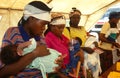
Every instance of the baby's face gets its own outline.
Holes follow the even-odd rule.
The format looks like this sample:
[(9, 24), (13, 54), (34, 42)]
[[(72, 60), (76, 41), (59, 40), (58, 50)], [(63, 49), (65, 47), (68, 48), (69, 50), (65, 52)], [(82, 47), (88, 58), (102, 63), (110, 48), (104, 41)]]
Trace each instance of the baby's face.
[(78, 43), (79, 43), (79, 41), (75, 39), (71, 39), (70, 41), (70, 45), (74, 45)]

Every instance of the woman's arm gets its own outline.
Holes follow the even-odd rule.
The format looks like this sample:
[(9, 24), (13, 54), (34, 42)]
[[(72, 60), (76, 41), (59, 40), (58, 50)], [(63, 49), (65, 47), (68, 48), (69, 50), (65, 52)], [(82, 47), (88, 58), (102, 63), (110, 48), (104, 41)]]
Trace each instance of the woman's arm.
[(117, 47), (120, 48), (120, 45), (118, 43), (110, 41), (105, 38), (105, 34), (101, 33), (99, 35), (99, 39), (104, 42), (106, 42), (112, 44)]
[(99, 35), (100, 42), (101, 41), (109, 43), (111, 42), (109, 41), (105, 38), (105, 34), (101, 33)]
[(4, 66), (0, 71), (0, 78), (5, 76), (14, 75), (21, 71), (22, 70), (36, 58), (36, 56), (32, 53), (30, 53), (24, 56), (17, 62), (16, 63)]
[(42, 46), (37, 46), (37, 48), (32, 52), (22, 57), (18, 62), (8, 65), (4, 66), (0, 71), (0, 78), (2, 78), (6, 76), (13, 75), (17, 74), (18, 73), (23, 70), (26, 66), (30, 64), (36, 57), (48, 55), (48, 50), (45, 48), (47, 47), (45, 47), (41, 45)]

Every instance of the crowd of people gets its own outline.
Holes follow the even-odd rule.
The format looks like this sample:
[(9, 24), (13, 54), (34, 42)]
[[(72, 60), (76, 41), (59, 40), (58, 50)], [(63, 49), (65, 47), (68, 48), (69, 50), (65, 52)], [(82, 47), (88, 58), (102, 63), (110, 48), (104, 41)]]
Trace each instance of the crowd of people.
[[(117, 24), (120, 18), (120, 14), (118, 12), (114, 12), (110, 13), (109, 17), (109, 21), (103, 25), (102, 29), (99, 36), (101, 42), (99, 47), (99, 44), (92, 41), (91, 46), (85, 46), (86, 42), (90, 36), (83, 26), (79, 26), (79, 24), (81, 17), (81, 12), (76, 8), (72, 8), (72, 10), (69, 14), (70, 23), (70, 27), (66, 27), (66, 20), (64, 16), (60, 13), (54, 13), (50, 14), (52, 8), (48, 6), (49, 5), (40, 1), (32, 1), (25, 6), (24, 10), (23, 15), (18, 23), (18, 27), (11, 27), (7, 29), (3, 38), (2, 43), (0, 55), (0, 78), (10, 77), (17, 78), (70, 78), (74, 78), (77, 76), (81, 78), (98, 78), (101, 71), (102, 70), (97, 70), (99, 71), (95, 72), (94, 71), (101, 67), (103, 72), (109, 68), (113, 63), (113, 57), (112, 50), (117, 48), (117, 52), (120, 47), (119, 43), (117, 43), (117, 37), (119, 34), (119, 30), (117, 30)], [(100, 54), (100, 58), (98, 53), (96, 51), (96, 47), (98, 50), (98, 46), (101, 51), (105, 51), (104, 52)], [(87, 74), (91, 72), (91, 76)], [(93, 62), (92, 59), (97, 59)], [(80, 64), (78, 67), (78, 62), (80, 62)], [(89, 62), (88, 55), (90, 59), (90, 61)], [(47, 25), (47, 29), (45, 29), (46, 27), (45, 26)]]

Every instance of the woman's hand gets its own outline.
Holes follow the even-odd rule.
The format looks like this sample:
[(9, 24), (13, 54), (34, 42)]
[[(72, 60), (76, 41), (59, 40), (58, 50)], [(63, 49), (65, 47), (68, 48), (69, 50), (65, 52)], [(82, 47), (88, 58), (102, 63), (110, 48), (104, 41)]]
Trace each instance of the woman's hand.
[(120, 44), (116, 43), (114, 43), (112, 44), (118, 48), (120, 48)]
[(55, 61), (55, 64), (58, 64), (58, 66), (54, 68), (55, 72), (59, 72), (63, 64), (63, 60), (64, 56), (60, 55)]
[(50, 53), (46, 46), (44, 45), (38, 45), (34, 51), (33, 52), (34, 56), (36, 57), (40, 57), (45, 56), (50, 54)]
[(91, 48), (89, 47), (81, 47), (82, 50), (88, 52), (86, 53), (91, 54), (95, 51)]

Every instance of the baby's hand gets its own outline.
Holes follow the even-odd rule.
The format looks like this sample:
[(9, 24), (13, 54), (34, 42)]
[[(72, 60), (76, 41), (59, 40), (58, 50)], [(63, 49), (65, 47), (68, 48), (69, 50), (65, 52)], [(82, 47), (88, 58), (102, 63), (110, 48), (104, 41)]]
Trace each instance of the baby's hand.
[(17, 51), (18, 55), (22, 56), (23, 53), (23, 49), (27, 47), (31, 44), (31, 41), (29, 41), (22, 43), (18, 44), (18, 46)]
[(54, 68), (54, 71), (57, 72), (60, 70), (63, 64), (63, 60), (66, 56), (66, 54), (64, 55), (58, 55), (60, 56), (56, 59), (55, 60), (55, 64), (58, 64), (58, 66)]

